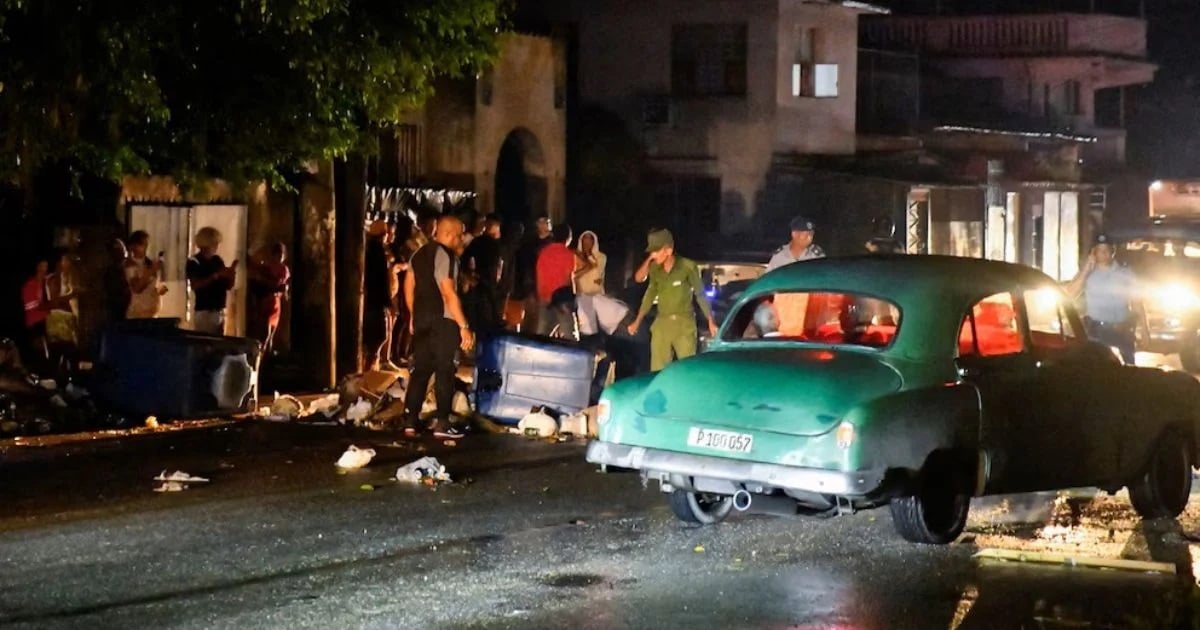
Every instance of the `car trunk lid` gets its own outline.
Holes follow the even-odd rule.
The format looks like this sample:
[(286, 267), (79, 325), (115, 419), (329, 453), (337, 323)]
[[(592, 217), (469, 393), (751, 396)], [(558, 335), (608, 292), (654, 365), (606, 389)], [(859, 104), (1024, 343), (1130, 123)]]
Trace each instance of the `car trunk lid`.
[(800, 436), (820, 435), (831, 430), (850, 409), (867, 400), (898, 390), (902, 382), (898, 373), (876, 357), (866, 353), (823, 349), (777, 348), (756, 348), (709, 352), (671, 365), (655, 376), (642, 395), (639, 407), (643, 416), (701, 423), (733, 429), (753, 429)]

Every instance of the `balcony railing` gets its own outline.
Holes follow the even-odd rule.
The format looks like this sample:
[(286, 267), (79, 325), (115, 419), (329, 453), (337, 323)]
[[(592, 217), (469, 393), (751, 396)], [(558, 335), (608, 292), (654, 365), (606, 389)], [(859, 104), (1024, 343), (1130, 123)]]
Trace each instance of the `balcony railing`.
[(1044, 15), (1000, 15), (961, 17), (879, 17), (863, 19), (861, 45), (867, 48), (913, 50), (927, 54), (951, 56), (993, 56), (1103, 54), (1137, 58), (1146, 58), (1146, 22), (1138, 18), (1091, 14), (1048, 14)]

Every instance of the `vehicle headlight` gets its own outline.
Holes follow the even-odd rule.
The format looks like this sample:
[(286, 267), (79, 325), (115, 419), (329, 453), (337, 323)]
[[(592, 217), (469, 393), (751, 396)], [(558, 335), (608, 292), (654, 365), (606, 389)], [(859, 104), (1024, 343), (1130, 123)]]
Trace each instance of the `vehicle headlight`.
[(1163, 310), (1170, 312), (1184, 312), (1200, 307), (1200, 297), (1189, 287), (1179, 284), (1169, 284), (1158, 288), (1156, 294), (1157, 300)]
[(611, 401), (603, 398), (598, 402), (597, 415), (597, 423), (603, 425), (611, 418)]
[(856, 436), (856, 429), (854, 425), (847, 421), (843, 421), (838, 426), (835, 433), (836, 441), (837, 446), (843, 450), (848, 449), (854, 443)]

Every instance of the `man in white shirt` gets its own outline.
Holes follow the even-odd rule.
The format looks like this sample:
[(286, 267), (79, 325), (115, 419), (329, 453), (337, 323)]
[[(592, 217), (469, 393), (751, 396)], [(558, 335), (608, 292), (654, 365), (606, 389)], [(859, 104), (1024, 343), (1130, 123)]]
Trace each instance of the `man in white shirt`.
[(815, 227), (812, 221), (799, 215), (790, 221), (791, 238), (789, 242), (775, 252), (768, 262), (767, 267), (768, 272), (793, 263), (825, 257), (823, 250), (814, 243), (814, 237)]

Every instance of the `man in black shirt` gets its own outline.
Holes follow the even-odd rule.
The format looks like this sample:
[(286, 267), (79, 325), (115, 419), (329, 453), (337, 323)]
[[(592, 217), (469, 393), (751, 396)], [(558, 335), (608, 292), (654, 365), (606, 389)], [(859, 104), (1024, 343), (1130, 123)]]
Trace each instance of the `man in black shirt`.
[(424, 246), (413, 256), (404, 287), (405, 300), (412, 315), (413, 343), (413, 369), (406, 395), (405, 434), (414, 435), (431, 376), (435, 377), (436, 419), (432, 427), (435, 437), (451, 439), (461, 437), (462, 433), (450, 424), (456, 373), (455, 357), (458, 350), (469, 351), (474, 343), (474, 337), (464, 313), (457, 290), (458, 272), (457, 252), (461, 249), (465, 227), (461, 220), (451, 215), (444, 215), (437, 222), (433, 242)]
[(227, 267), (216, 251), (222, 239), (221, 233), (213, 227), (206, 227), (199, 230), (194, 238), (198, 250), (197, 254), (189, 259), (186, 266), (186, 275), (195, 297), (193, 327), (196, 331), (219, 335), (223, 335), (225, 330), (225, 311), (228, 291), (235, 286), (237, 259)]
[(503, 266), (503, 261), (500, 242), (501, 228), (499, 220), (493, 217), (485, 219), (483, 232), (475, 237), (467, 248), (463, 256), (464, 275), (469, 278), (470, 289), (464, 295), (468, 319), (473, 330), (478, 334), (487, 335), (501, 327), (503, 302), (499, 287)]

